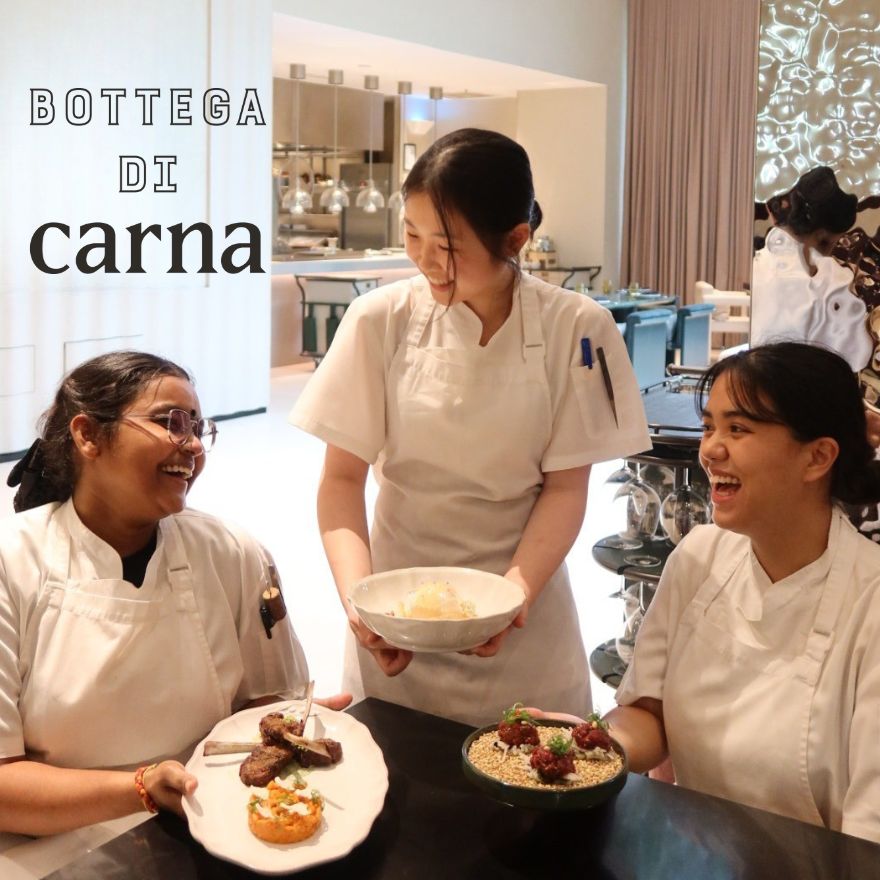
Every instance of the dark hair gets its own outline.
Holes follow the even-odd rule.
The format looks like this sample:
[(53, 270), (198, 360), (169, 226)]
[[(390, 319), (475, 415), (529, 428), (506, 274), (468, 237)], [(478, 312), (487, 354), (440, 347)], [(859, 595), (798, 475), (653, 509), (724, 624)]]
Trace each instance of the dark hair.
[(84, 414), (94, 420), (103, 436), (109, 439), (114, 435), (120, 415), (150, 382), (165, 376), (174, 376), (192, 382), (192, 378), (186, 370), (171, 361), (149, 353), (134, 351), (119, 351), (98, 356), (79, 365), (64, 378), (56, 393), (53, 403), (40, 418), (40, 437), (10, 474), (9, 486), (21, 484), (14, 500), (15, 511), (21, 511), (53, 501), (65, 501), (71, 496), (77, 479), (76, 461), (70, 430), (70, 422), (77, 414)]
[(698, 408), (702, 411), (710, 389), (721, 376), (727, 376), (729, 394), (736, 407), (754, 421), (779, 424), (788, 428), (799, 442), (805, 443), (821, 437), (831, 437), (838, 443), (839, 453), (831, 471), (831, 497), (847, 503), (865, 504), (880, 500), (880, 463), (874, 459), (874, 450), (868, 441), (864, 406), (857, 379), (846, 361), (834, 352), (819, 346), (795, 342), (780, 342), (756, 347), (721, 359), (702, 376), (698, 384), (696, 397)]
[(825, 230), (837, 234), (845, 232), (855, 224), (858, 199), (856, 195), (846, 193), (839, 187), (833, 170), (826, 166), (819, 166), (803, 174), (792, 189), (786, 193), (772, 197), (767, 203), (767, 207), (779, 225), (787, 226), (797, 235), (806, 235), (819, 230)]
[(518, 256), (507, 253), (506, 242), (508, 234), (519, 224), (528, 222), (532, 235), (541, 223), (542, 212), (535, 198), (531, 169), (527, 153), (517, 142), (497, 132), (473, 128), (463, 128), (450, 133), (437, 140), (417, 161), (408, 175), (402, 188), (404, 199), (413, 193), (424, 193), (429, 197), (440, 219), (445, 235), (450, 238), (450, 212), (460, 214), (473, 229), (481, 243), (495, 259), (509, 264), (518, 275), (520, 271)]

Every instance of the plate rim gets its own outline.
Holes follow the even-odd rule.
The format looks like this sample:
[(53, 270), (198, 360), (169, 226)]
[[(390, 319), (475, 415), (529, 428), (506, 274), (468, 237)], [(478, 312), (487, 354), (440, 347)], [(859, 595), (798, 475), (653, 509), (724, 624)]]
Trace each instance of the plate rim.
[[(380, 784), (371, 786), (363, 791), (358, 803), (369, 808), (365, 811), (372, 813), (369, 823), (365, 823), (365, 830), (362, 836), (356, 835), (346, 842), (348, 848), (343, 851), (336, 849), (331, 853), (299, 866), (262, 867), (243, 861), (217, 849), (212, 840), (206, 841), (196, 834), (191, 821), (200, 818), (195, 814), (190, 802), (190, 796), (182, 797), (182, 804), (189, 832), (193, 839), (208, 852), (219, 859), (265, 876), (274, 876), (295, 873), (344, 858), (368, 837), (376, 820), (383, 810), (389, 787), (389, 774), (383, 753), (368, 727), (350, 713), (333, 710), (316, 703), (312, 706), (312, 713), (321, 716), (335, 717), (344, 716), (347, 724), (362, 728), (378, 754), (382, 770)], [(231, 719), (250, 714), (260, 717), (282, 707), (290, 708), (293, 704), (304, 703), (304, 699), (288, 699), (269, 704), (242, 709), (217, 722), (208, 734), (199, 741), (185, 765), (186, 771), (194, 774), (190, 765), (201, 756), (205, 741), (213, 738), (218, 727), (229, 723)], [(365, 796), (368, 791), (373, 792), (373, 797)]]

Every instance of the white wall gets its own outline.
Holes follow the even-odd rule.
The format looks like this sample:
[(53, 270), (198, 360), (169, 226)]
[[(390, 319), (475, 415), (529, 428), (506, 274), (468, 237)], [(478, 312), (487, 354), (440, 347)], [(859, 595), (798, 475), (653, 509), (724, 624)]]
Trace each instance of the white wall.
[[(619, 267), (626, 87), (626, 0), (520, 0), (447, 0), (443, 3), (418, 3), (411, 0), (386, 0), (371, 5), (358, 0), (272, 0), (273, 11), (370, 33), (582, 79), (606, 86), (605, 128), (606, 136), (605, 170), (604, 239), (602, 254), (603, 274), (617, 275)], [(567, 129), (554, 127), (555, 134), (564, 141), (570, 137)]]
[(605, 138), (600, 126), (605, 116), (606, 88), (597, 86), (589, 88), (520, 92), (518, 96), (518, 115), (517, 138), (531, 158), (537, 196), (545, 218), (539, 233), (551, 236), (554, 241), (560, 266), (603, 265), (602, 277), (616, 277), (617, 273), (604, 263), (606, 185), (605, 170)]
[[(94, 352), (127, 346), (156, 351), (178, 360), (195, 373), (205, 413), (221, 414), (264, 407), (268, 401), (271, 128), (229, 124), (212, 128), (201, 122), (201, 96), (207, 87), (225, 87), (233, 98), (234, 114), (245, 88), (258, 88), (266, 119), (271, 115), (271, 8), (269, 0), (195, 0), (185, 3), (157, 0), (147, 7), (132, 0), (88, 0), (76, 3), (3, 3), (0, 33), (0, 378), (0, 454), (28, 447), (34, 435), (35, 423), (65, 371)], [(69, 224), (76, 239), (80, 223), (105, 221), (118, 231), (120, 268), (128, 268), (126, 224), (209, 222), (215, 232), (215, 254), (222, 252), (226, 224), (243, 221), (259, 224), (263, 234), (262, 263), (268, 274), (167, 274), (170, 258), (168, 235), (145, 243), (145, 275), (80, 274), (75, 268), (53, 276), (38, 271), (29, 257), (29, 240), (35, 228), (51, 220)], [(118, 193), (118, 154), (176, 154), (178, 193)], [(83, 127), (70, 126), (59, 113), (51, 126), (29, 126), (31, 87), (52, 88), (58, 105), (70, 87), (90, 88), (95, 98), (93, 122)], [(170, 87), (193, 88), (193, 125), (172, 127), (168, 124)], [(132, 90), (139, 87), (160, 87), (155, 125), (144, 128)], [(106, 104), (97, 94), (102, 87), (128, 88), (117, 128), (107, 125)], [(75, 249), (58, 236), (50, 249), (52, 259), (70, 257)]]

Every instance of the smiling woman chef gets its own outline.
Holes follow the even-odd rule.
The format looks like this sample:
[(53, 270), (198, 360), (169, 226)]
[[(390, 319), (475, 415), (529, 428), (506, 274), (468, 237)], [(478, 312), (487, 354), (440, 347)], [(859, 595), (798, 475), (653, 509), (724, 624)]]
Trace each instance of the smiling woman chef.
[(699, 458), (711, 481), (715, 525), (695, 528), (671, 555), (636, 642), (634, 657), (617, 693), (618, 707), (606, 716), (629, 754), (631, 770), (646, 770), (670, 754), (678, 782), (684, 786), (880, 842), (880, 547), (858, 534), (834, 501), (865, 502), (880, 499), (880, 464), (865, 436), (865, 414), (856, 380), (846, 362), (828, 350), (797, 343), (779, 343), (722, 359), (705, 376), (703, 389), (709, 389)]
[[(499, 706), (550, 691), (564, 704), (590, 711), (589, 673), (564, 560), (583, 522), (590, 463), (635, 453), (650, 446), (638, 388), (622, 340), (610, 313), (586, 297), (520, 274), (517, 255), (540, 222), (528, 157), (520, 145), (495, 132), (464, 128), (439, 139), (416, 163), (404, 185), (406, 252), (423, 274), (360, 296), (347, 311), (327, 355), (295, 406), (291, 421), (328, 443), (318, 499), (319, 526), (334, 578), (358, 645), (348, 639), (345, 688), (476, 725), (495, 718)], [(411, 653), (392, 648), (364, 626), (346, 600), (350, 586), (369, 573), (422, 565), (464, 566), (502, 574), (523, 587), (527, 602), (510, 633), (501, 632), (470, 655)], [(379, 487), (372, 534), (368, 536), (364, 493), (369, 464), (375, 464)]]
[[(288, 695), (307, 680), (306, 662), (287, 618), (274, 627), (270, 641), (260, 618), (260, 599), (268, 564), (259, 545), (248, 536), (207, 515), (185, 509), (188, 489), (201, 471), (217, 430), (212, 420), (201, 419), (199, 402), (188, 373), (169, 361), (141, 352), (116, 352), (85, 362), (65, 378), (46, 417), (38, 452), (15, 499), (19, 513), (0, 522), (0, 792), (0, 830), (31, 834), (53, 833), (158, 806), (179, 811), (181, 795), (192, 791), (197, 781), (176, 761), (162, 759), (182, 752), (221, 719), (266, 695)], [(158, 761), (139, 773), (90, 769), (128, 766)]]

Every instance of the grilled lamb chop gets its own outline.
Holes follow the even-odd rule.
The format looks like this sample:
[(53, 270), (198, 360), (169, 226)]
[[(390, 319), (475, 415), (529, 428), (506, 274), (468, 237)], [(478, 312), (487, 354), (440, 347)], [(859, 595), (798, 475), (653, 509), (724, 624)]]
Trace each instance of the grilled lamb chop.
[(286, 716), (279, 712), (275, 712), (264, 715), (259, 724), (260, 733), (264, 744), (286, 744), (284, 734), (288, 733), (298, 736), (303, 736), (305, 720), (296, 720), (291, 715)]
[(264, 787), (278, 775), (285, 766), (295, 759), (296, 752), (301, 751), (290, 744), (280, 745), (270, 745), (258, 745), (240, 766), (239, 774), (241, 780), (245, 785), (252, 786)]
[(328, 766), (339, 762), (342, 758), (342, 745), (337, 741), (327, 738), (315, 740), (324, 746), (330, 757), (326, 757), (314, 751), (296, 748), (294, 758), (302, 767), (311, 767)]

